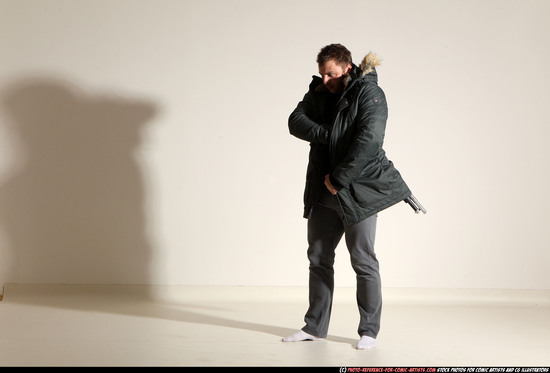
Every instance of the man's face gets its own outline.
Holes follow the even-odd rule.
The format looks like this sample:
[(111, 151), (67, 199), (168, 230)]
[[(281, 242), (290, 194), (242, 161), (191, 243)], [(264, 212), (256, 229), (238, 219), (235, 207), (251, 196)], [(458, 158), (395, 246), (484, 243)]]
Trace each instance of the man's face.
[(342, 92), (344, 88), (344, 76), (348, 73), (351, 68), (351, 64), (345, 67), (337, 63), (333, 60), (330, 60), (325, 63), (319, 66), (319, 73), (323, 79), (323, 83), (328, 90), (333, 94)]

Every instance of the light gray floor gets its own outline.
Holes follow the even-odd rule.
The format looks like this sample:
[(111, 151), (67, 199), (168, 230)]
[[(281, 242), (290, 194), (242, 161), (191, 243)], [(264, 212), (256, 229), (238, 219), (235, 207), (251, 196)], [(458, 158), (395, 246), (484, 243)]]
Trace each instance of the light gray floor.
[(378, 349), (361, 352), (355, 349), (358, 316), (353, 288), (337, 288), (328, 340), (318, 342), (282, 343), (281, 338), (301, 328), (307, 300), (307, 288), (173, 286), (6, 285), (0, 307), (0, 366), (255, 366), (442, 367), (499, 367), (550, 366), (550, 293), (546, 291), (504, 291), (384, 289), (384, 310)]

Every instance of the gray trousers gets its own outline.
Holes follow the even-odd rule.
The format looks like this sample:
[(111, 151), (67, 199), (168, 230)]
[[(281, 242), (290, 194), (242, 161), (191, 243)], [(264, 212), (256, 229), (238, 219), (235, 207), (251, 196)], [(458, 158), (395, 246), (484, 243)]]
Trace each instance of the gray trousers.
[(332, 195), (327, 191), (313, 208), (312, 215), (308, 221), (308, 249), (307, 253), (309, 261), (309, 306), (304, 319), (306, 325), (301, 329), (307, 333), (323, 339), (327, 336), (332, 306), (334, 287), (334, 266), (335, 250), (343, 235), (349, 252), (352, 266), (356, 274), (357, 285), (356, 296), (360, 318), (358, 329), (358, 335), (376, 338), (379, 331), (382, 305), (381, 284), (379, 269), (379, 264), (374, 251), (374, 246), (377, 216), (372, 216), (356, 224), (350, 225), (345, 224), (341, 208), (336, 196)]

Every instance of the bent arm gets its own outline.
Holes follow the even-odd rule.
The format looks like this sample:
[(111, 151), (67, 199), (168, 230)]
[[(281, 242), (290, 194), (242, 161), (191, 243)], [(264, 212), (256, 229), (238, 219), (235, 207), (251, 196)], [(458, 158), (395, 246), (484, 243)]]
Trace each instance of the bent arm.
[(314, 103), (310, 93), (307, 93), (291, 114), (290, 114), (288, 122), (289, 130), (292, 135), (303, 140), (314, 143), (328, 144), (329, 136), (329, 131), (323, 126), (312, 119), (314, 111)]

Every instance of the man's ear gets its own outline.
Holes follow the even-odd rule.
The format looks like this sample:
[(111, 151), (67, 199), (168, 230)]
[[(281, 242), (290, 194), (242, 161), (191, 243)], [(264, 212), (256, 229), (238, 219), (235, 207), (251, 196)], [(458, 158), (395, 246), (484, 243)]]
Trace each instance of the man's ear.
[(348, 74), (351, 70), (352, 69), (352, 65), (350, 64), (348, 64), (344, 73), (344, 74)]

